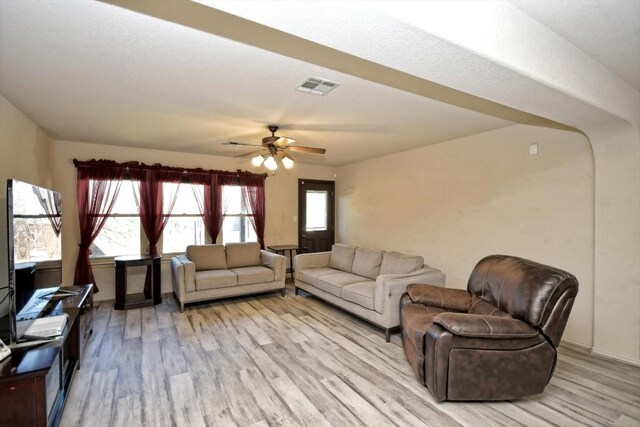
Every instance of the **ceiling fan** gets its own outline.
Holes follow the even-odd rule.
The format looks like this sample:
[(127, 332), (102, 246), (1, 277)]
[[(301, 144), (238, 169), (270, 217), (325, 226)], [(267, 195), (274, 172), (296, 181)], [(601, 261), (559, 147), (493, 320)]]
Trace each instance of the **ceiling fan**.
[(261, 144), (253, 144), (241, 142), (231, 141), (222, 144), (226, 145), (260, 147), (259, 149), (233, 157), (236, 158), (252, 158), (252, 164), (257, 167), (263, 164), (268, 169), (272, 171), (276, 170), (278, 166), (277, 161), (279, 159), (286, 169), (292, 168), (294, 164), (294, 159), (290, 156), (289, 152), (295, 152), (317, 154), (326, 154), (326, 149), (322, 148), (298, 146), (292, 145), (296, 140), (283, 136), (275, 136), (275, 132), (279, 129), (277, 125), (269, 125), (268, 128), (271, 133), (271, 136), (264, 137)]

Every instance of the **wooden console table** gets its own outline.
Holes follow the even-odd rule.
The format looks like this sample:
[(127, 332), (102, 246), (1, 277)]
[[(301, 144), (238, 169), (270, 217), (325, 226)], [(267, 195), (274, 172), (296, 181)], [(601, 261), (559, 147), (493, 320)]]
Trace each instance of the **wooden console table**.
[(79, 287), (64, 287), (65, 290), (78, 291), (77, 295), (67, 296), (52, 303), (52, 307), (44, 308), (45, 315), (54, 315), (67, 313), (68, 318), (62, 338), (34, 347), (13, 347), (11, 355), (0, 363), (0, 424), (11, 426), (58, 426), (76, 370), (80, 368), (80, 362), (85, 344), (92, 331), (93, 301), (92, 284)]
[[(120, 256), (114, 258), (116, 269), (116, 296), (114, 305), (114, 309), (121, 310), (146, 307), (160, 304), (162, 301), (160, 284), (161, 284), (161, 256), (131, 255), (133, 256)], [(136, 266), (147, 266), (146, 280), (150, 281), (149, 293), (143, 293), (127, 294), (127, 268)]]

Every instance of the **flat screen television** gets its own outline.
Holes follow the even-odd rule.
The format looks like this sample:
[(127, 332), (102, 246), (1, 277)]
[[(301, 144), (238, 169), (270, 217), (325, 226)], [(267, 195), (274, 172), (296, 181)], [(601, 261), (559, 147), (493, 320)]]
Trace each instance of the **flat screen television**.
[(7, 231), (8, 253), (8, 287), (0, 290), (0, 338), (7, 344), (16, 343), (34, 318), (38, 316), (47, 303), (47, 295), (36, 291), (41, 288), (58, 287), (60, 283), (61, 269), (61, 243), (62, 198), (58, 192), (16, 180), (7, 181)]

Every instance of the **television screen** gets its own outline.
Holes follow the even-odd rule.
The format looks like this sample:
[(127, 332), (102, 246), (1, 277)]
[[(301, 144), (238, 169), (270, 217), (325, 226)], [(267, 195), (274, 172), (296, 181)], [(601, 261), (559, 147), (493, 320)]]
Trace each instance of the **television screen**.
[[(61, 255), (61, 234), (62, 202), (60, 193), (44, 188), (16, 180), (7, 180), (7, 216), (9, 272), (9, 288), (0, 290), (0, 337), (6, 342), (19, 338), (20, 332), (28, 327), (29, 320), (37, 316), (45, 303), (32, 298), (35, 289), (60, 285)], [(21, 321), (16, 329), (16, 318)]]

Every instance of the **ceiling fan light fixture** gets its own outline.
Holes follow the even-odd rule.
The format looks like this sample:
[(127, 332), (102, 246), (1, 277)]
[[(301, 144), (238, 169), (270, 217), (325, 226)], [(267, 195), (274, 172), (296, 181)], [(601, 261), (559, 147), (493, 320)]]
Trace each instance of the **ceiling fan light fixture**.
[(282, 160), (283, 166), (284, 164), (285, 169), (289, 169), (293, 168), (294, 164), (294, 161), (291, 159), (287, 157), (283, 157)]
[(252, 158), (251, 162), (253, 166), (258, 167), (264, 162), (264, 157), (263, 155), (259, 155)]
[(268, 156), (264, 161), (264, 166), (269, 170), (274, 171), (278, 168), (277, 163), (274, 157), (272, 156)]

